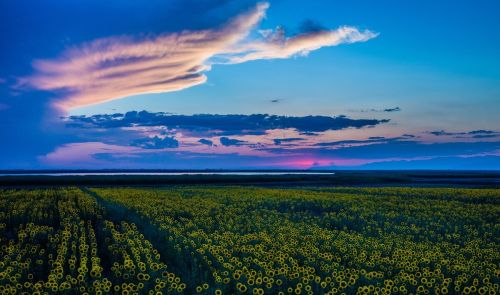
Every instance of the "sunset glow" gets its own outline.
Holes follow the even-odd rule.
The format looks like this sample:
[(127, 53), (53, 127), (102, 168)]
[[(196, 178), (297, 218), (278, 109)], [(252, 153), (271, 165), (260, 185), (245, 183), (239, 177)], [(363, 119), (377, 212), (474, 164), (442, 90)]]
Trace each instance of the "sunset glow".
[(464, 169), (497, 170), (500, 163), (500, 110), (499, 7), (496, 1), (480, 1), (474, 4), (452, 1), (397, 2), (387, 6), (363, 0), (363, 5), (330, 1), (176, 1), (126, 1), (106, 4), (92, 0), (85, 3), (6, 1), (0, 5), (1, 33), (0, 104), (0, 169), (326, 169)]

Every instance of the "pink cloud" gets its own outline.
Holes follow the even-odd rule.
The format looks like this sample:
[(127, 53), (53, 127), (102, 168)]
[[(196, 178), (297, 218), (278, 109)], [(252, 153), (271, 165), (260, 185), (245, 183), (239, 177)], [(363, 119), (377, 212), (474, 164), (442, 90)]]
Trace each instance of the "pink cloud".
[[(362, 166), (366, 164), (397, 161), (406, 161), (429, 160), (442, 157), (438, 156), (397, 157), (377, 158), (342, 158), (333, 156), (315, 155), (314, 151), (310, 151), (306, 154), (299, 152), (280, 155), (254, 149), (250, 146), (226, 147), (222, 146), (212, 147), (199, 144), (181, 144), (180, 148), (170, 149), (146, 149), (132, 146), (111, 144), (100, 142), (81, 142), (61, 145), (52, 152), (38, 158), (41, 163), (49, 167), (77, 167), (84, 168), (107, 167), (128, 167), (143, 157), (156, 156), (171, 156), (172, 162), (158, 163), (154, 164), (164, 168), (181, 166), (189, 159), (212, 158), (214, 159), (228, 157), (236, 159), (240, 157), (252, 157), (252, 167), (269, 167), (302, 169)], [(468, 158), (483, 156), (500, 156), (500, 150), (489, 152), (459, 155), (455, 157)], [(113, 158), (99, 157), (99, 155), (109, 155)]]
[(82, 142), (78, 143), (73, 143), (65, 144), (56, 148), (53, 152), (38, 158), (41, 163), (50, 166), (87, 167), (92, 167), (99, 164), (105, 164), (107, 161), (102, 160), (95, 158), (95, 155), (101, 153), (111, 153), (114, 155), (120, 155), (128, 157), (133, 156), (134, 153), (140, 151), (140, 149), (134, 147), (108, 144), (100, 142)]
[(237, 16), (218, 28), (195, 31), (187, 31), (143, 37), (122, 36), (100, 39), (69, 49), (56, 59), (35, 61), (33, 65), (36, 71), (33, 75), (20, 80), (20, 85), (28, 85), (37, 89), (62, 92), (62, 96), (56, 101), (55, 105), (65, 110), (87, 105), (96, 104), (137, 94), (157, 93), (177, 91), (206, 82), (207, 78), (204, 73), (210, 70), (212, 65), (216, 63), (232, 64), (259, 59), (286, 58), (295, 55), (305, 55), (309, 52), (325, 46), (332, 46), (344, 43), (362, 42), (373, 38), (377, 35), (369, 31), (361, 32), (355, 28), (345, 27), (330, 31), (310, 32), (287, 38), (273, 31), (256, 40), (247, 40), (250, 32), (260, 23), (269, 7), (269, 3), (260, 3), (248, 11)]
[(326, 167), (337, 166), (356, 166), (366, 164), (368, 160), (362, 159), (353, 159), (331, 158), (319, 158), (312, 156), (307, 156), (301, 155), (291, 158), (283, 159), (279, 159), (270, 163), (266, 161), (265, 165), (270, 165), (278, 167), (300, 169), (309, 169)]

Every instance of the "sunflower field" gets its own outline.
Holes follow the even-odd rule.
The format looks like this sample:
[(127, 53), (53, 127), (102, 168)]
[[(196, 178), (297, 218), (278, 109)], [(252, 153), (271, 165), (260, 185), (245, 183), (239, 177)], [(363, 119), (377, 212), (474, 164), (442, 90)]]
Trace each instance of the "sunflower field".
[(366, 188), (338, 187), (297, 189), (225, 186), (177, 186), (162, 188), (120, 188), (114, 187), (84, 188), (0, 189), (0, 294), (497, 294), (500, 290), (500, 192), (494, 189), (434, 188)]

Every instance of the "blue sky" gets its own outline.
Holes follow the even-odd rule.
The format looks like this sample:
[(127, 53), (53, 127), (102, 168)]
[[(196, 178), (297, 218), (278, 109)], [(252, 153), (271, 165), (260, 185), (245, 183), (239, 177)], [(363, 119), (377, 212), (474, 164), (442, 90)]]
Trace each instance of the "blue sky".
[(500, 4), (496, 1), (342, 1), (270, 1), (266, 2), (210, 0), (196, 1), (52, 1), (3, 1), (0, 6), (0, 169), (109, 168), (216, 168), (239, 169), (257, 168), (380, 169), (498, 169), (500, 154), (500, 57)]

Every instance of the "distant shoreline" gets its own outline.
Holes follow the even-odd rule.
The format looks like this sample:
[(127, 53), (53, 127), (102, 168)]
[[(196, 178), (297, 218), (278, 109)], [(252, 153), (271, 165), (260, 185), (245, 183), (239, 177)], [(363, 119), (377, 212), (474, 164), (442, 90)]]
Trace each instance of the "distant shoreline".
[(500, 188), (500, 171), (494, 171), (240, 171), (133, 171), (102, 171), (98, 172), (84, 171), (56, 171), (35, 172), (19, 171), (10, 175), (0, 174), (0, 186), (6, 187), (41, 186), (156, 186), (181, 185), (254, 185), (294, 187), (307, 186), (410, 186), (421, 187), (426, 186), (486, 188)]
[(447, 170), (425, 169), (399, 169), (399, 170), (385, 169), (381, 170), (377, 169), (346, 169), (0, 169), (0, 176), (11, 175), (37, 175), (60, 174), (72, 175), (77, 174), (81, 175), (84, 174), (102, 175), (107, 174), (153, 174), (173, 174), (171, 175), (181, 174), (251, 174), (319, 174), (350, 173), (358, 173), (362, 174), (369, 173), (406, 173), (429, 174), (496, 174), (500, 175), (500, 169), (494, 170)]
[(323, 172), (300, 171), (302, 172), (292, 171), (284, 171), (280, 172), (270, 171), (228, 171), (224, 172), (210, 171), (201, 171), (169, 172), (136, 172), (132, 171), (110, 172), (101, 171), (102, 172), (39, 172), (23, 173), (25, 172), (11, 173), (0, 173), (0, 177), (3, 176), (125, 176), (129, 175), (132, 176), (136, 175), (147, 176), (171, 176), (194, 175), (239, 175), (243, 176), (252, 175), (332, 175), (336, 173), (327, 171)]

